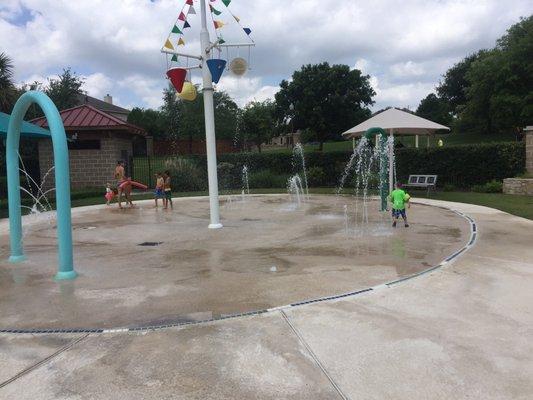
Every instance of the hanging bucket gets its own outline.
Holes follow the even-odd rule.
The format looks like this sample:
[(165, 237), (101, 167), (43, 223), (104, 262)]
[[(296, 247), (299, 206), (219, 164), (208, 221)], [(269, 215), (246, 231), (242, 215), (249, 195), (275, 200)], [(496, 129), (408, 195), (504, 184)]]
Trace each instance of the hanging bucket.
[(248, 64), (246, 60), (244, 58), (238, 57), (231, 61), (230, 66), (229, 68), (231, 72), (237, 76), (243, 76), (246, 72), (248, 68)]
[(188, 81), (183, 83), (182, 91), (178, 93), (179, 98), (189, 101), (193, 101), (195, 100), (197, 96), (197, 92), (196, 87), (190, 82)]
[(219, 82), (220, 79), (226, 65), (226, 60), (220, 59), (210, 59), (206, 61), (206, 62), (212, 76), (212, 80), (215, 84)]
[(182, 91), (186, 76), (187, 72), (187, 70), (182, 68), (171, 68), (166, 73), (172, 84), (178, 93)]

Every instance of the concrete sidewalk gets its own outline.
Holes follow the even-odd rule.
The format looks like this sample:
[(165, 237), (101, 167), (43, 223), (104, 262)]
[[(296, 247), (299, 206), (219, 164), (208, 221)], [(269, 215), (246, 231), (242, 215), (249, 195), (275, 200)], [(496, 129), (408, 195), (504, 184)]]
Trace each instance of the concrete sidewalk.
[(475, 219), (479, 229), (478, 243), (454, 262), (436, 271), (399, 284), (355, 297), (274, 311), (261, 315), (151, 332), (90, 335), (26, 335), (8, 334), (0, 335), (0, 382), (0, 398), (41, 399), (361, 399), (533, 399), (533, 249), (533, 222), (488, 208), (427, 200), (422, 202), (450, 207), (466, 213)]

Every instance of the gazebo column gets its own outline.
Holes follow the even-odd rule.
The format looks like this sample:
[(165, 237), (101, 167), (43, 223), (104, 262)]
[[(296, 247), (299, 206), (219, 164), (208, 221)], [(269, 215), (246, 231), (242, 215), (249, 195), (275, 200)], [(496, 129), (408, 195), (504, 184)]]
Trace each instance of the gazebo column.
[(419, 148), (419, 135), (415, 135), (415, 147), (418, 148)]

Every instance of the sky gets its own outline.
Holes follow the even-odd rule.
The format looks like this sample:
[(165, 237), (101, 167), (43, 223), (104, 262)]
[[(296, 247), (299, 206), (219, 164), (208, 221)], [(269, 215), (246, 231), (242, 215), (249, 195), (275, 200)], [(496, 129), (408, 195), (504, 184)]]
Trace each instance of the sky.
[[(222, 12), (216, 19), (228, 24), (218, 30), (227, 43), (241, 43), (250, 41), (229, 11), (239, 18), (243, 27), (249, 27), (256, 46), (249, 54), (247, 48), (233, 48), (219, 57), (230, 60), (240, 55), (250, 61), (250, 70), (242, 77), (236, 77), (226, 70), (217, 88), (228, 92), (241, 106), (252, 100), (264, 100), (274, 96), (282, 79), (290, 79), (292, 73), (304, 64), (327, 61), (331, 64), (346, 64), (367, 74), (376, 93), (374, 110), (390, 106), (416, 109), (421, 99), (433, 91), (448, 68), (466, 56), (480, 49), (493, 47), (497, 39), (522, 16), (527, 16), (533, 13), (533, 3), (529, 0), (405, 0), (401, 1), (369, 0), (232, 0), (228, 8), (219, 0), (211, 1), (214, 8)], [(47, 80), (69, 67), (85, 79), (84, 88), (91, 96), (101, 98), (108, 93), (113, 96), (115, 104), (128, 108), (136, 107), (156, 108), (162, 105), (162, 90), (167, 84), (165, 77), (168, 61), (160, 51), (186, 0), (0, 0), (0, 51), (8, 54), (15, 63), (15, 79), (18, 84)], [(197, 15), (190, 14), (186, 17), (192, 28), (184, 30), (185, 45), (179, 50), (192, 54), (199, 54), (200, 0), (193, 0)], [(200, 72), (194, 69), (189, 78), (195, 83), (201, 82)], [(183, 66), (196, 64), (191, 60), (182, 59)], [(208, 20), (213, 38), (214, 30), (210, 15)], [(179, 36), (173, 35), (169, 38), (175, 44)]]

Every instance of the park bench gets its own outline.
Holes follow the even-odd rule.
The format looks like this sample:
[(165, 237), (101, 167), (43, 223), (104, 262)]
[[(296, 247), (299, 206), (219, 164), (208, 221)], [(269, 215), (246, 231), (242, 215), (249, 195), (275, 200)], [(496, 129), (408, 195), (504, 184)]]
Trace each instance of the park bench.
[(428, 196), (431, 189), (436, 190), (437, 175), (409, 175), (408, 182), (404, 186), (408, 187), (419, 188), (427, 189)]

